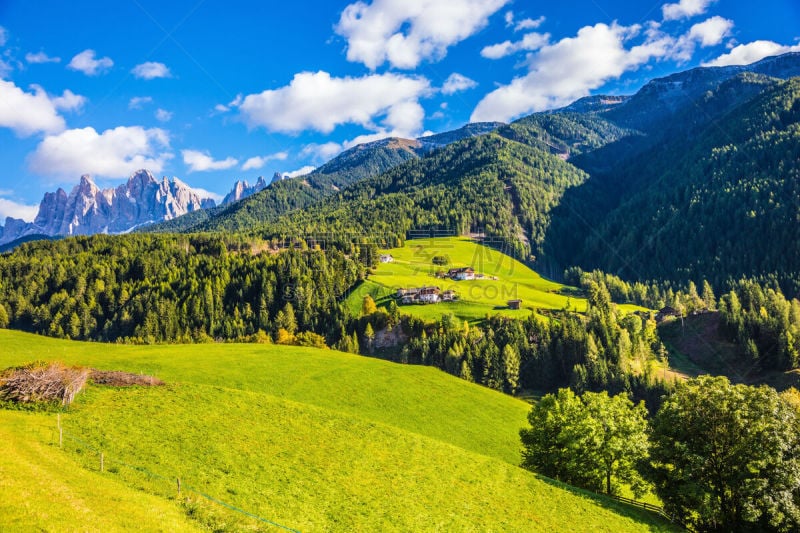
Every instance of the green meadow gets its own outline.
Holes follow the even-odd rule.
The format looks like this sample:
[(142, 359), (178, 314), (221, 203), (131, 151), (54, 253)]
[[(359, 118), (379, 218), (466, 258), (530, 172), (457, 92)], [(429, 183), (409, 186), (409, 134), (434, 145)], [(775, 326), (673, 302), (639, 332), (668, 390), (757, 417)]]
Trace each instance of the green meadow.
[[(69, 342), (0, 329), (0, 368), (37, 360), (54, 360), (106, 369), (151, 374), (165, 380), (167, 386), (151, 388), (89, 387), (61, 417), (65, 432), (64, 449), (57, 447), (56, 413), (0, 410), (0, 435), (10, 450), (0, 456), (0, 529), (5, 530), (256, 530), (280, 530), (277, 526), (232, 510), (203, 496), (299, 531), (672, 531), (671, 526), (645, 512), (547, 480), (519, 468), (518, 430), (525, 424), (528, 403), (452, 377), (431, 367), (406, 366), (328, 350), (268, 345), (218, 344), (202, 345), (132, 346)], [(99, 452), (103, 452), (104, 468), (100, 471)], [(181, 479), (182, 491), (178, 496), (176, 479)]]
[[(471, 322), (482, 320), (488, 315), (500, 314), (521, 319), (539, 310), (563, 309), (568, 306), (575, 311), (586, 312), (586, 300), (580, 296), (577, 289), (544, 278), (524, 264), (497, 250), (477, 243), (465, 236), (409, 240), (403, 247), (382, 251), (395, 259), (390, 263), (380, 263), (374, 272), (347, 297), (346, 306), (354, 314), (359, 313), (364, 296), (370, 295), (378, 305), (387, 305), (399, 288), (412, 288), (426, 286), (438, 286), (442, 291), (454, 290), (458, 296), (458, 301), (426, 305), (401, 305), (401, 312), (427, 320), (434, 320), (447, 313)], [(460, 267), (471, 267), (485, 279), (456, 281), (437, 277), (436, 272)], [(508, 300), (522, 299), (521, 310), (508, 309)], [(449, 264), (442, 266), (432, 263), (435, 256), (447, 256)], [(623, 305), (623, 309), (633, 310), (639, 307)]]

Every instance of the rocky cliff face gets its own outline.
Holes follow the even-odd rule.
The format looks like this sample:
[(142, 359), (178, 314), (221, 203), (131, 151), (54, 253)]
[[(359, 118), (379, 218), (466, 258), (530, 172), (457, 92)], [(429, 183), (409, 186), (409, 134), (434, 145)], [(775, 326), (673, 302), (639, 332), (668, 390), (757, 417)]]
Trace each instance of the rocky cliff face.
[(126, 183), (114, 188), (101, 190), (88, 175), (82, 176), (80, 181), (68, 195), (61, 187), (55, 192), (45, 194), (34, 222), (30, 223), (8, 217), (0, 235), (0, 245), (29, 235), (83, 235), (99, 233), (125, 233), (140, 225), (172, 219), (192, 211), (213, 207), (215, 201), (200, 196), (190, 187), (176, 178), (170, 180), (165, 177), (159, 182), (149, 171), (141, 170), (133, 174)]
[(257, 181), (253, 186), (249, 185), (247, 181), (236, 181), (232, 190), (226, 195), (221, 204), (222, 205), (226, 205), (248, 197), (262, 190), (267, 187), (267, 184), (263, 177), (259, 177)]

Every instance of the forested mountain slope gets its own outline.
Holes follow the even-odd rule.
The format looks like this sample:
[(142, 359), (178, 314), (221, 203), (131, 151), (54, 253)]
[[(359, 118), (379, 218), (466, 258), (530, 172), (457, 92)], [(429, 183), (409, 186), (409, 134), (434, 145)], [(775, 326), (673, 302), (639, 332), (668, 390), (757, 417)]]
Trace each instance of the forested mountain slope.
[(458, 234), (481, 232), (501, 240), (520, 256), (538, 253), (548, 222), (548, 214), (567, 188), (583, 182), (587, 175), (554, 155), (496, 134), (489, 134), (457, 142), (434, 152), (424, 158), (412, 160), (377, 177), (362, 181), (306, 209), (293, 212), (261, 227), (259, 231), (262, 237), (281, 237), (318, 234), (347, 243), (354, 236), (383, 239), (380, 244), (397, 245), (410, 229), (435, 227)]
[(452, 131), (416, 139), (388, 138), (358, 145), (345, 151), (305, 176), (278, 181), (271, 184), (265, 189), (241, 201), (214, 209), (190, 214), (174, 220), (144, 228), (144, 232), (237, 231), (245, 231), (256, 225), (270, 221), (284, 213), (307, 206), (350, 185), (367, 178), (379, 175), (401, 164), (438, 148), (465, 138), (483, 134), (500, 127), (502, 123), (472, 123)]
[[(785, 286), (797, 286), (800, 267), (800, 123), (800, 78), (771, 86), (754, 100), (739, 107), (688, 140), (676, 139), (651, 150), (629, 163), (627, 173), (617, 173), (618, 187), (626, 187), (621, 203), (609, 211), (593, 230), (584, 232), (586, 241), (579, 255), (572, 258), (585, 265), (597, 266), (630, 279), (699, 279), (705, 276), (718, 286), (731, 277), (777, 274)], [(572, 211), (560, 213), (566, 218)], [(569, 250), (561, 254), (565, 260)]]

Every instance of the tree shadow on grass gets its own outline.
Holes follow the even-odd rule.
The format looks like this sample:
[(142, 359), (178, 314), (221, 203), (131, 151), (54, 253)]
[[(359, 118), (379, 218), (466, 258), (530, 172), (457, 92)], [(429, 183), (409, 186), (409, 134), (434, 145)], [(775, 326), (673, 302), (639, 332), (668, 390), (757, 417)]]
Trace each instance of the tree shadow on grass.
[(537, 473), (536, 476), (539, 480), (550, 485), (569, 492), (576, 496), (590, 500), (595, 504), (622, 516), (628, 517), (643, 525), (648, 527), (650, 531), (655, 532), (678, 531), (685, 531), (679, 526), (672, 523), (662, 516), (654, 512), (639, 508), (597, 493), (575, 487), (553, 479), (544, 476)]

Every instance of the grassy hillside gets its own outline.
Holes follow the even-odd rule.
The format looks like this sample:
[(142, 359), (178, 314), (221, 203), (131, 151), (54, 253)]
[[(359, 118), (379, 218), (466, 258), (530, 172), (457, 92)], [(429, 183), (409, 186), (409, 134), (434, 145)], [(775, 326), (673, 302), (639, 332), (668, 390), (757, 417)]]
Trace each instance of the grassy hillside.
[[(23, 424), (3, 424), (4, 430), (66, 460), (59, 470), (80, 486), (92, 485), (86, 476), (99, 468), (94, 448), (104, 450), (107, 471), (89, 476), (161, 496), (168, 508), (175, 497), (175, 477), (192, 488), (263, 517), (300, 530), (389, 530), (662, 531), (670, 528), (648, 515), (545, 481), (515, 466), (519, 459), (517, 431), (525, 423), (526, 403), (459, 380), (431, 368), (404, 366), (330, 351), (261, 345), (122, 346), (62, 341), (0, 330), (0, 366), (5, 367), (36, 359), (57, 359), (71, 363), (154, 374), (168, 382), (166, 387), (146, 389), (90, 388), (62, 418), (68, 434), (83, 442), (67, 441), (66, 453), (47, 445), (54, 437), (45, 429), (27, 434)], [(15, 417), (45, 427), (55, 428), (55, 414), (2, 413), (4, 421)], [(220, 506), (198, 513), (218, 527), (235, 525), (236, 520)], [(16, 491), (3, 489), (8, 505), (23, 505)], [(122, 465), (120, 461), (146, 469), (163, 480)], [(92, 524), (76, 514), (70, 521), (90, 528)], [(44, 518), (45, 528), (58, 526)], [(121, 496), (126, 506), (134, 501)]]
[[(392, 255), (394, 262), (380, 264), (368, 280), (351, 293), (346, 302), (348, 309), (356, 315), (360, 310), (364, 296), (368, 294), (380, 305), (389, 303), (398, 288), (437, 286), (444, 290), (454, 290), (459, 296), (458, 301), (441, 303), (434, 305), (405, 305), (400, 307), (401, 312), (427, 319), (433, 319), (450, 312), (462, 320), (475, 321), (484, 319), (488, 315), (500, 314), (513, 317), (523, 317), (541, 309), (562, 309), (568, 305), (573, 309), (582, 312), (586, 311), (586, 300), (579, 296), (577, 289), (545, 279), (522, 263), (499, 251), (466, 238), (447, 238), (407, 240), (404, 246), (383, 252)], [(436, 277), (436, 271), (469, 266), (488, 279), (455, 281)], [(451, 262), (445, 266), (434, 265), (432, 259), (436, 256), (447, 256)], [(522, 299), (521, 310), (508, 309), (507, 302), (511, 299)], [(620, 306), (624, 309), (637, 309), (633, 306)]]
[(135, 490), (119, 480), (90, 470), (77, 468), (74, 458), (52, 445), (54, 433), (53, 415), (16, 412), (0, 410), (0, 440), (3, 444), (3, 452), (0, 456), (0, 529), (4, 531), (86, 531), (88, 527), (96, 531), (127, 531), (135, 529), (157, 531), (201, 531), (199, 524), (191, 520), (173, 503), (150, 494)]

